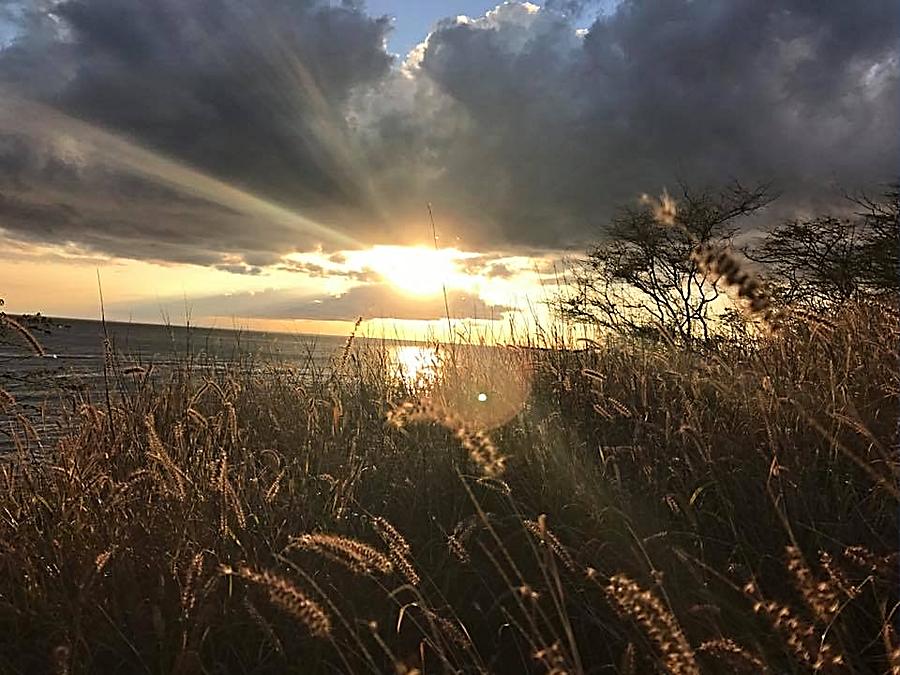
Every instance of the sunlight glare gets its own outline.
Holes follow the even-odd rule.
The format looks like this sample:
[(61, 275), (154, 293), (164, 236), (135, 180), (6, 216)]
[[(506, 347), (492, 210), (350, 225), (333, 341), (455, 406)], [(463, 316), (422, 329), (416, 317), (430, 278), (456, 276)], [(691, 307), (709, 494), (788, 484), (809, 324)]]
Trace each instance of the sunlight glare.
[(440, 357), (435, 347), (407, 345), (403, 346), (392, 347), (390, 351), (390, 358), (400, 372), (400, 377), (411, 385), (421, 384), (425, 381), (435, 378), (440, 368)]
[(438, 294), (461, 274), (456, 262), (464, 256), (455, 249), (434, 249), (426, 247), (376, 246), (367, 251), (360, 252), (358, 258), (382, 278), (400, 290), (409, 294), (426, 296)]

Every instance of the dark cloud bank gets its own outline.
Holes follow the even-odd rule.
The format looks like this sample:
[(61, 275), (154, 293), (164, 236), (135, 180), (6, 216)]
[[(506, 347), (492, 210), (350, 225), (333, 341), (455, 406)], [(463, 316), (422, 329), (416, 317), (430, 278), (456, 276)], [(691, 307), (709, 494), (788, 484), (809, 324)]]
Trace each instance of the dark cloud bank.
[[(473, 21), (445, 20), (405, 64), (384, 51), (390, 20), (367, 15), (363, 2), (311, 0), (72, 0), (53, 2), (0, 0), (0, 16), (17, 22), (18, 37), (0, 51), (0, 97), (20, 96), (130, 139), (139, 145), (303, 215), (365, 244), (411, 238), (425, 228), (424, 203), (433, 202), (443, 229), (471, 247), (558, 247), (585, 240), (616, 204), (680, 179), (690, 182), (771, 179), (798, 204), (837, 185), (850, 189), (892, 180), (899, 172), (900, 10), (895, 0), (832, 2), (745, 0), (629, 0), (585, 30), (577, 31), (571, 12), (590, 3), (557, 2), (541, 10), (511, 3)], [(138, 258), (200, 263), (244, 272), (275, 263), (287, 251), (340, 246), (295, 222), (275, 219), (123, 169), (87, 140), (36, 119), (26, 134), (0, 98), (0, 227), (16, 239), (84, 245), (90, 250)]]
[[(375, 283), (356, 286), (339, 296), (319, 295), (310, 296), (292, 290), (274, 289), (253, 293), (243, 293), (193, 298), (189, 304), (190, 312), (202, 316), (231, 316), (256, 319), (283, 320), (302, 319), (333, 321), (354, 321), (359, 317), (369, 318), (382, 317), (401, 320), (438, 320), (447, 316), (443, 295), (421, 297), (405, 294), (387, 284)], [(510, 308), (500, 305), (490, 305), (470, 294), (452, 291), (447, 295), (447, 304), (454, 319), (500, 319)], [(184, 309), (183, 301), (169, 303), (155, 303), (112, 305), (109, 310), (141, 320), (158, 321), (166, 311), (175, 315)]]

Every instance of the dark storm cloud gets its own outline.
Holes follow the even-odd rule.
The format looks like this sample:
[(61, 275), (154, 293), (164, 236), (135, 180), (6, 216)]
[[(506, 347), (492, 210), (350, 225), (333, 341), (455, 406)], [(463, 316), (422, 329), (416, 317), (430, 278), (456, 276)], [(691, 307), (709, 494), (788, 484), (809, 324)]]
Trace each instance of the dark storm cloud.
[[(366, 319), (383, 318), (406, 320), (434, 320), (444, 318), (446, 314), (443, 296), (422, 297), (405, 294), (386, 284), (371, 284), (354, 287), (339, 296), (323, 295), (315, 296), (305, 295), (289, 290), (273, 289), (260, 292), (210, 296), (191, 300), (189, 309), (195, 316), (233, 316), (239, 318), (285, 320), (301, 319), (354, 321), (361, 316)], [(448, 302), (453, 317), (458, 319), (491, 318), (500, 319), (508, 307), (489, 305), (474, 296), (452, 291), (448, 296)], [(114, 304), (108, 308), (119, 315), (130, 315), (142, 319), (158, 319), (160, 310), (170, 309), (174, 313), (184, 310), (184, 299), (180, 298), (171, 301), (137, 305)]]
[[(68, 115), (126, 137), (146, 148), (321, 222), (354, 229), (334, 215), (378, 211), (366, 191), (364, 165), (348, 136), (343, 109), (350, 90), (384, 76), (392, 60), (383, 50), (387, 21), (368, 17), (352, 3), (340, 5), (322, 0), (68, 0), (43, 6), (36, 5), (22, 16), (19, 37), (0, 54), (0, 98), (9, 92), (48, 104)], [(160, 249), (183, 249), (171, 259), (192, 260), (241, 251), (275, 254), (313, 245), (317, 235), (261, 220), (248, 213), (222, 213), (212, 207), (171, 214), (174, 199), (157, 199), (134, 193), (134, 183), (149, 180), (109, 170), (110, 158), (96, 152), (86, 163), (61, 151), (58, 125), (48, 123), (37, 138), (17, 133), (17, 119), (0, 103), (0, 191), (39, 211), (53, 210), (59, 201), (71, 202), (78, 216), (55, 219), (52, 231), (34, 232), (40, 225), (23, 221), (17, 213), (1, 212), (2, 226), (19, 236), (77, 240), (108, 253), (154, 258)], [(107, 208), (116, 195), (129, 204), (128, 212)], [(83, 198), (89, 192), (107, 196), (107, 201)], [(139, 230), (143, 243), (130, 234)]]
[(827, 184), (854, 186), (892, 179), (898, 171), (898, 95), (900, 7), (894, 0), (873, 0), (861, 3), (753, 0), (631, 0), (578, 36), (568, 18), (560, 14), (508, 5), (475, 22), (446, 21), (435, 30), (409, 70), (413, 78), (397, 77), (393, 86), (410, 102), (405, 108), (370, 100), (373, 122), (385, 146), (400, 137), (384, 166), (395, 187), (405, 180), (401, 169), (389, 171), (397, 162), (419, 164), (420, 189), (433, 195), (438, 213), (453, 212), (459, 221), (480, 223), (484, 234), (496, 240), (557, 244), (580, 236), (610, 212), (611, 206), (680, 179), (695, 183), (774, 179), (790, 200), (804, 199)]
[[(479, 19), (442, 21), (406, 65), (394, 69), (382, 45), (389, 24), (366, 15), (360, 4), (308, 0), (69, 0), (16, 12), (20, 37), (0, 53), (0, 85), (127, 137), (148, 148), (367, 243), (411, 238), (410, 223), (423, 223), (424, 203), (433, 202), (444, 238), (496, 249), (567, 245), (591, 236), (613, 206), (680, 180), (696, 184), (773, 178), (788, 204), (809, 201), (836, 184), (849, 189), (895, 178), (900, 154), (898, 89), (900, 10), (894, 0), (869, 0), (863, 3), (754, 0), (627, 0), (582, 32), (574, 26), (597, 2), (554, 0), (545, 8), (509, 3)], [(207, 193), (185, 192), (107, 162), (101, 153), (48, 129), (44, 137), (22, 136), (0, 105), (0, 226), (19, 239), (78, 243), (100, 253), (205, 264), (248, 274), (275, 263), (287, 252), (312, 248), (322, 235), (291, 221), (265, 218)]]

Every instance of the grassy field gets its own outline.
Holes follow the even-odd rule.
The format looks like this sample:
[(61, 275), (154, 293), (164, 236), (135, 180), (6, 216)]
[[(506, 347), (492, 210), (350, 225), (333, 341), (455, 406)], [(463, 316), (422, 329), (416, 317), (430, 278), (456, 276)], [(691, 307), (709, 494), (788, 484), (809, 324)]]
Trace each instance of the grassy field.
[(651, 342), (613, 342), (578, 351), (551, 349), (460, 350), (447, 353), (440, 381), (412, 383), (386, 376), (385, 353), (350, 345), (332, 373), (241, 368), (149, 373), (110, 360), (111, 401), (74, 402), (67, 413), (64, 437), (50, 462), (30, 462), (21, 426), (21, 457), (0, 467), (0, 673), (316, 673), (320, 672), (675, 673), (900, 673), (900, 640), (893, 630), (898, 595), (898, 311), (894, 303), (848, 306), (826, 323), (788, 322), (777, 335), (693, 352)]

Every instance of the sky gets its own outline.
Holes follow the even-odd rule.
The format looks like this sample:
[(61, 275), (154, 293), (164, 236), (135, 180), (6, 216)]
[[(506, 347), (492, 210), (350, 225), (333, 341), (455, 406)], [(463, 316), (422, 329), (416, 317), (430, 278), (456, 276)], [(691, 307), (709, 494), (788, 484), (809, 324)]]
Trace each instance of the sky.
[[(392, 29), (388, 37), (388, 47), (390, 51), (404, 57), (417, 45), (423, 41), (423, 37), (433, 30), (437, 22), (448, 17), (464, 16), (473, 17), (480, 17), (497, 6), (496, 0), (419, 0), (415, 2), (408, 0), (369, 0), (366, 4), (369, 13), (375, 16), (386, 15), (393, 20)], [(579, 26), (589, 26), (591, 19), (601, 14), (607, 14), (614, 10), (620, 0), (603, 0), (602, 2), (586, 3), (575, 20)]]
[[(778, 190), (777, 214), (808, 213), (827, 208), (842, 192), (880, 187), (899, 174), (900, 8), (893, 0), (841, 3), (800, 0), (549, 0), (539, 4), (382, 0), (0, 0), (0, 289), (7, 311), (97, 317), (99, 272), (108, 316), (139, 321), (177, 320), (188, 309), (196, 323), (344, 333), (359, 315), (374, 325), (441, 331), (445, 288), (453, 317), (494, 330), (514, 316), (538, 315), (565, 259), (595, 241), (616, 208), (679, 182), (714, 187), (733, 179), (771, 182)], [(437, 252), (428, 213), (434, 212)]]
[(369, 0), (366, 5), (370, 13), (375, 16), (386, 15), (393, 19), (393, 28), (388, 38), (389, 49), (394, 53), (404, 56), (422, 41), (440, 19), (456, 15), (481, 16), (494, 7), (496, 2), (477, 0), (421, 0), (417, 2), (410, 2), (406, 0)]

